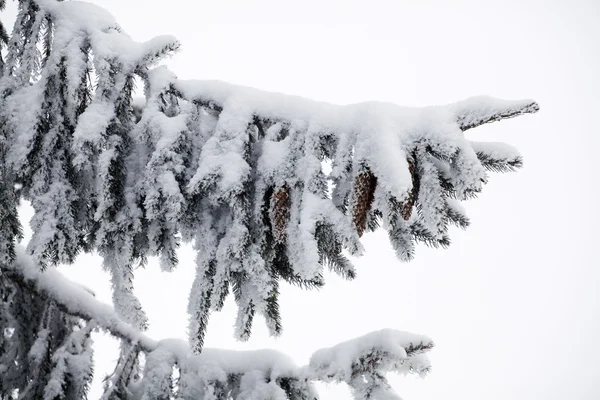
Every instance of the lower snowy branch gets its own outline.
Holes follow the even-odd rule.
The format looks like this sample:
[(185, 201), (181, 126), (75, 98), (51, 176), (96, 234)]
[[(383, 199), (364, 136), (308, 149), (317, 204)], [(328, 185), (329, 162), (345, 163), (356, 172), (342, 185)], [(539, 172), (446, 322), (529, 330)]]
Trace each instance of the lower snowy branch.
[(143, 351), (150, 352), (157, 348), (157, 342), (144, 335), (119, 318), (111, 307), (95, 299), (92, 293), (81, 286), (70, 281), (57, 271), (52, 269), (42, 272), (20, 245), (17, 249), (17, 261), (11, 266), (3, 266), (1, 270), (2, 276), (8, 278), (22, 288), (54, 302), (59, 309), (68, 314), (79, 317), (87, 321), (94, 320), (99, 327), (109, 332), (116, 337), (133, 343), (138, 342)]
[[(425, 374), (430, 370), (429, 362), (423, 354), (433, 347), (433, 341), (425, 336), (387, 329), (371, 333), (316, 352), (312, 355), (309, 366), (297, 367), (288, 356), (272, 350), (238, 351), (204, 348), (201, 354), (194, 354), (186, 342), (173, 339), (154, 341), (118, 317), (112, 307), (97, 300), (90, 291), (70, 281), (54, 269), (40, 270), (22, 247), (17, 247), (17, 261), (12, 265), (1, 265), (0, 278), (5, 282), (11, 282), (17, 290), (42, 299), (67, 315), (85, 320), (92, 330), (96, 326), (122, 340), (122, 345), (132, 349), (132, 358), (123, 365), (136, 360), (139, 352), (145, 354), (146, 362), (140, 376), (126, 378), (124, 387), (120, 373), (115, 375), (114, 382), (106, 385), (104, 398), (114, 398), (113, 394), (123, 394), (132, 399), (159, 398), (227, 398), (298, 399), (306, 400), (319, 398), (311, 382), (317, 381), (347, 383), (357, 399), (392, 398), (393, 390), (384, 376), (389, 372)], [(175, 382), (174, 369), (178, 376)]]

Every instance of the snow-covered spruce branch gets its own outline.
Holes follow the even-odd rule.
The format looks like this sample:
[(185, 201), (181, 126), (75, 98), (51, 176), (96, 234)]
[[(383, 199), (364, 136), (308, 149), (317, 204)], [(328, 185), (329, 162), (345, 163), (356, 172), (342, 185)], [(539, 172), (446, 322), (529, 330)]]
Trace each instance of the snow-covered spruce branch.
[[(34, 232), (27, 249), (41, 267), (73, 262), (81, 251), (97, 251), (103, 258), (105, 268), (111, 272), (116, 314), (142, 331), (148, 320), (133, 293), (133, 269), (150, 256), (158, 256), (165, 271), (177, 266), (177, 248), (183, 240), (195, 243), (197, 275), (189, 298), (190, 340), (196, 352), (201, 350), (210, 312), (220, 310), (231, 292), (239, 308), (235, 336), (244, 341), (250, 335), (255, 314), (264, 315), (271, 334), (278, 335), (283, 331), (278, 301), (281, 280), (308, 288), (322, 286), (325, 266), (350, 280), (357, 275), (347, 255), (361, 255), (360, 236), (381, 226), (388, 231), (390, 242), (400, 260), (412, 260), (417, 242), (443, 247), (450, 245), (449, 226), (468, 227), (469, 221), (459, 202), (479, 193), (488, 178), (487, 171), (509, 171), (522, 166), (521, 155), (509, 145), (468, 141), (463, 131), (485, 123), (539, 110), (535, 101), (504, 101), (481, 96), (446, 106), (410, 108), (377, 102), (340, 106), (213, 81), (182, 81), (158, 62), (180, 46), (176, 39), (165, 35), (140, 44), (130, 39), (104, 9), (79, 1), (23, 0), (9, 44), (4, 74), (0, 81), (0, 133), (3, 146), (3, 187), (10, 192), (15, 182), (22, 188), (0, 206), (6, 221), (15, 221), (18, 196), (30, 200), (35, 211), (31, 223)], [(19, 228), (10, 222), (0, 237), (5, 259), (11, 260)], [(145, 101), (142, 107), (133, 103), (136, 81), (144, 83)], [(122, 358), (132, 350), (123, 349)]]
[[(316, 399), (317, 395), (310, 382), (316, 381), (348, 383), (357, 399), (379, 398), (372, 393), (378, 391), (397, 398), (385, 378), (387, 372), (427, 374), (430, 366), (425, 353), (433, 347), (433, 342), (428, 337), (392, 330), (382, 330), (315, 352), (308, 366), (299, 368), (287, 356), (271, 350), (233, 351), (205, 348), (201, 355), (194, 355), (186, 342), (173, 339), (154, 341), (128, 324), (116, 315), (111, 307), (96, 300), (91, 292), (63, 277), (58, 271), (51, 269), (42, 272), (22, 248), (17, 248), (17, 261), (9, 266), (4, 264), (0, 270), (2, 277), (34, 297), (39, 297), (65, 314), (85, 321), (81, 328), (54, 345), (60, 350), (79, 337), (87, 338), (92, 330), (99, 328), (124, 341), (145, 355), (143, 378), (130, 380), (125, 389), (128, 399), (178, 398), (182, 400), (203, 398), (208, 399), (225, 397), (250, 399)], [(63, 375), (81, 367), (81, 363), (67, 357), (62, 366), (55, 363), (52, 374), (62, 371)], [(52, 379), (43, 392), (57, 395), (65, 395)], [(0, 357), (0, 371), (9, 372), (15, 365)], [(10, 336), (16, 341), (23, 335), (18, 326)], [(35, 359), (37, 350), (33, 345), (26, 353)], [(174, 383), (174, 369), (178, 375), (176, 390)], [(44, 335), (39, 332), (37, 344)]]
[[(410, 108), (377, 102), (340, 106), (213, 81), (181, 81), (159, 62), (180, 47), (177, 39), (165, 35), (140, 44), (130, 39), (106, 10), (80, 1), (22, 0), (12, 34), (8, 38), (0, 28), (0, 45), (8, 45), (0, 82), (0, 262), (3, 266), (0, 289), (0, 398), (30, 399), (82, 398), (93, 374), (91, 331), (98, 325), (122, 340), (121, 352), (114, 372), (105, 382), (103, 400), (127, 398), (169, 398), (175, 391), (180, 398), (313, 398), (312, 380), (348, 382), (357, 398), (394, 398), (384, 375), (386, 371), (426, 373), (430, 367), (423, 353), (433, 346), (428, 338), (387, 330), (316, 353), (308, 367), (280, 369), (270, 362), (252, 372), (239, 364), (232, 370), (215, 363), (211, 353), (230, 359), (247, 359), (238, 354), (202, 348), (210, 313), (221, 309), (231, 293), (238, 307), (235, 335), (242, 340), (249, 339), (255, 314), (264, 316), (272, 336), (282, 333), (278, 299), (281, 281), (307, 288), (322, 287), (325, 267), (351, 280), (357, 274), (348, 257), (362, 254), (361, 235), (383, 226), (399, 259), (412, 260), (417, 242), (443, 247), (450, 245), (449, 225), (466, 228), (470, 222), (459, 202), (480, 193), (490, 171), (509, 172), (523, 165), (520, 154), (508, 144), (468, 141), (463, 131), (491, 122), (539, 110), (534, 100), (506, 101), (480, 96), (446, 106)], [(133, 291), (134, 267), (151, 256), (159, 257), (162, 269), (169, 271), (177, 265), (177, 249), (182, 241), (193, 242), (196, 252), (196, 276), (188, 301), (190, 346), (174, 341), (155, 342), (142, 334), (148, 321)], [(73, 263), (80, 252), (98, 252), (111, 275), (114, 309), (98, 303), (83, 288), (67, 283), (48, 266)], [(34, 211), (28, 256), (14, 246), (22, 234), (16, 207), (21, 198), (31, 201)], [(136, 83), (144, 86), (144, 102), (135, 103)], [(246, 357), (253, 362), (281, 359), (256, 354)], [(173, 384), (173, 367), (179, 370), (179, 381)]]

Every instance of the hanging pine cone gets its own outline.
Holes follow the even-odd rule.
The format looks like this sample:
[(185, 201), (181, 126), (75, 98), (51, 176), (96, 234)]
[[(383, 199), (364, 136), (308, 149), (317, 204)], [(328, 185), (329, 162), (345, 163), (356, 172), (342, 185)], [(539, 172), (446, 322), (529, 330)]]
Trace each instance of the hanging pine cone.
[(374, 198), (374, 195), (377, 184), (377, 177), (367, 168), (356, 176), (354, 183), (353, 219), (353, 223), (359, 236), (362, 236), (366, 228), (367, 220)]
[(415, 204), (416, 196), (417, 178), (416, 180), (415, 165), (411, 159), (407, 159), (409, 170), (412, 180), (412, 187), (409, 193), (408, 197), (406, 201), (400, 204), (402, 218), (406, 221), (411, 217), (413, 207)]
[(271, 200), (271, 222), (273, 231), (273, 235), (276, 243), (281, 244), (285, 243), (287, 238), (286, 230), (289, 219), (291, 202), (290, 199), (290, 188), (286, 185), (285, 185), (273, 193)]

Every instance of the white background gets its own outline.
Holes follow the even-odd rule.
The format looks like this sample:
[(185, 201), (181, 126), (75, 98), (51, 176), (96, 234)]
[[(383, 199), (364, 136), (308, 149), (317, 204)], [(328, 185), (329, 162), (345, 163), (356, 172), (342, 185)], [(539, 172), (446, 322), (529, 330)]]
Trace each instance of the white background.
[[(510, 99), (533, 98), (541, 104), (541, 112), (469, 131), (468, 136), (476, 140), (505, 141), (522, 150), (526, 167), (517, 173), (493, 176), (480, 198), (466, 204), (473, 225), (466, 231), (453, 230), (453, 245), (447, 251), (419, 247), (415, 261), (405, 265), (395, 259), (384, 231), (365, 235), (366, 256), (356, 260), (358, 278), (349, 283), (329, 273), (324, 290), (311, 292), (285, 286), (280, 300), (285, 332), (280, 338), (269, 338), (262, 320), (257, 319), (251, 341), (238, 344), (233, 338), (234, 307), (230, 300), (224, 311), (211, 317), (206, 346), (239, 349), (274, 348), (289, 354), (300, 364), (305, 364), (313, 350), (374, 330), (387, 327), (433, 336), (437, 346), (431, 354), (434, 370), (427, 379), (392, 377), (391, 382), (401, 396), (409, 400), (458, 399), (473, 400), (600, 399), (600, 262), (598, 254), (598, 136), (600, 45), (600, 4), (596, 1), (454, 1), (253, 0), (187, 1), (97, 0), (96, 4), (106, 7), (133, 38), (142, 41), (160, 34), (173, 34), (183, 42), (182, 51), (167, 63), (180, 78), (215, 79), (342, 104), (378, 99), (411, 106), (442, 104), (481, 94)], [(193, 254), (189, 248), (182, 249), (178, 271), (162, 274), (155, 263), (137, 273), (136, 288), (151, 321), (150, 337), (186, 337), (186, 300), (193, 276)], [(109, 281), (97, 257), (85, 256), (64, 272), (95, 290), (102, 301), (110, 301)], [(97, 377), (109, 372), (117, 355), (115, 341), (98, 336)], [(345, 386), (319, 386), (322, 399), (350, 399)], [(100, 379), (96, 379), (92, 399), (98, 397)], [(1, 17), (12, 24), (11, 9)]]

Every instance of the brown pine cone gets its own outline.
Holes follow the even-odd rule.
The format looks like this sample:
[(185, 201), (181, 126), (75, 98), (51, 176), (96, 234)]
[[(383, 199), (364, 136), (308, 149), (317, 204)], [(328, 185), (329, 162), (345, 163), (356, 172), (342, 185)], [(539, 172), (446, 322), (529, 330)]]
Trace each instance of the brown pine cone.
[(406, 201), (400, 204), (402, 218), (406, 221), (411, 217), (413, 207), (414, 207), (416, 199), (416, 187), (417, 183), (416, 181), (415, 166), (413, 160), (407, 159), (408, 164), (410, 173), (412, 178), (412, 187), (409, 193), (408, 198)]
[(273, 193), (271, 200), (272, 210), (271, 214), (273, 234), (276, 242), (282, 244), (286, 242), (287, 236), (286, 230), (289, 219), (291, 203), (290, 196), (290, 188), (286, 185), (285, 185)]
[(368, 168), (357, 175), (354, 182), (354, 198), (352, 214), (353, 212), (353, 223), (359, 236), (362, 236), (366, 228), (367, 220), (374, 199), (374, 195), (377, 184), (377, 178)]

